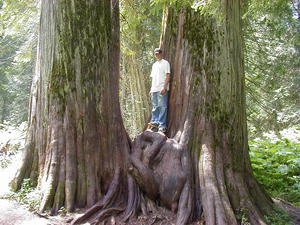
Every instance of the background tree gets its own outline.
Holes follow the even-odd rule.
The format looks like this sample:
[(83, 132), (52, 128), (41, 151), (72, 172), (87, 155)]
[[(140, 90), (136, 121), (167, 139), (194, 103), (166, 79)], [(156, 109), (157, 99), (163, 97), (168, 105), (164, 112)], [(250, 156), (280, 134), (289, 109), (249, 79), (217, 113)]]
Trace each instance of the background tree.
[[(11, 64), (12, 58), (13, 60), (13, 55), (15, 51), (15, 49), (11, 48), (6, 48), (6, 50), (3, 48), (1, 52), (1, 72), (0, 70), (1, 75), (0, 79), (1, 79), (0, 83), (1, 101), (1, 108), (2, 108), (1, 112), (1, 116), (0, 120), (2, 124), (5, 120), (6, 120), (8, 116), (8, 112), (10, 97), (11, 97), (8, 89), (8, 85), (9, 81), (6, 72)], [(2, 37), (1, 42), (2, 46), (5, 42), (5, 41), (10, 42), (10, 38), (6, 38), (6, 40), (4, 40)]]
[(2, 109), (0, 113), (1, 123), (5, 122), (11, 124), (18, 124), (27, 120), (28, 112), (28, 106), (30, 89), (32, 78), (34, 61), (36, 56), (37, 25), (38, 23), (38, 8), (36, 2), (32, 0), (30, 1), (0, 1), (0, 25), (1, 23), (0, 32), (1, 59), (0, 66), (0, 84), (1, 88), (0, 99), (0, 105)]
[(299, 37), (297, 29), (299, 23), (296, 18), (291, 1), (283, 0), (279, 0), (271, 2), (265, 1), (254, 1), (250, 1), (249, 8), (245, 16), (245, 42), (246, 44), (245, 61), (247, 100), (247, 110), (250, 133), (251, 137), (260, 136), (262, 132), (273, 130), (278, 134), (281, 130), (295, 125), (299, 123), (298, 113), (299, 95), (298, 91), (299, 87), (299, 54), (296, 46), (299, 41)]
[(120, 19), (121, 23), (121, 61), (120, 94), (120, 101), (125, 125), (129, 134), (134, 137), (144, 129), (145, 125), (148, 121), (150, 113), (150, 98), (149, 94), (150, 88), (150, 80), (151, 64), (154, 60), (153, 53), (153, 49), (159, 45), (159, 39), (161, 27), (161, 11), (153, 11), (156, 9), (150, 1), (125, 0), (120, 2), (121, 8), (121, 15)]

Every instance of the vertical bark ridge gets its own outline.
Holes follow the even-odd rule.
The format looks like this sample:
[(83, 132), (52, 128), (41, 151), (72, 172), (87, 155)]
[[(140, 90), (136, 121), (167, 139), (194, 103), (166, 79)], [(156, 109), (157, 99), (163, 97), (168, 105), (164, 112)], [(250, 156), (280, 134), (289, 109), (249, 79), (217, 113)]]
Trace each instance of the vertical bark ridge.
[[(77, 163), (77, 151), (76, 138), (77, 140), (76, 133), (76, 128), (74, 115), (70, 111), (70, 105), (66, 105), (66, 113), (64, 119), (64, 129), (66, 132), (65, 139), (66, 137), (66, 166), (65, 164), (66, 172), (66, 192), (65, 190), (66, 198), (66, 208), (69, 212), (74, 210), (75, 197), (76, 191), (76, 185), (77, 179), (76, 181), (77, 173), (76, 167)], [(71, 101), (71, 105), (73, 103), (74, 105), (74, 101)]]
[(46, 209), (50, 203), (52, 205), (56, 196), (57, 196), (56, 200), (59, 201), (59, 194), (62, 194), (56, 192), (59, 183), (60, 159), (63, 149), (62, 148), (64, 145), (63, 140), (63, 136), (61, 132), (63, 125), (61, 114), (61, 108), (58, 104), (53, 104), (50, 109), (50, 112), (52, 112), (50, 130), (51, 135), (50, 142), (48, 143), (46, 151), (49, 155), (47, 158), (46, 165), (44, 173), (48, 175), (42, 179), (41, 183), (42, 191), (44, 194), (41, 201), (40, 210), (42, 211)]

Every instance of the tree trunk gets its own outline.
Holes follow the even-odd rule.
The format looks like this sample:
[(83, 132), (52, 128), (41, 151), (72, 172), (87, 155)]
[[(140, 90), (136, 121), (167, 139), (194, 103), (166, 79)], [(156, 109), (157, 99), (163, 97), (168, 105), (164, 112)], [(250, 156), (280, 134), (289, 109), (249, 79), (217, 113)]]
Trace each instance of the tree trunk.
[[(297, 27), (298, 35), (300, 32), (300, 1), (298, 0), (293, 0), (293, 3), (292, 1), (294, 8), (295, 12), (296, 10), (297, 20)], [(298, 54), (299, 57), (300, 55), (300, 49), (299, 36), (298, 37), (296, 43), (295, 41), (295, 46), (297, 50)], [(298, 99), (298, 103), (300, 103), (300, 90), (298, 89), (299, 90), (298, 93), (299, 98)], [(298, 69), (298, 81), (300, 81), (300, 72)], [(300, 68), (300, 59), (298, 62), (298, 68)]]
[(51, 208), (54, 215), (61, 206), (65, 206), (69, 211), (77, 207), (91, 206), (103, 196), (108, 190), (113, 177), (122, 177), (118, 184), (125, 183), (124, 169), (126, 165), (126, 159), (129, 148), (129, 141), (122, 121), (119, 104), (118, 95), (119, 63), (119, 32), (118, 1), (105, 0), (101, 1), (66, 1), (42, 0), (38, 57), (35, 77), (32, 90), (29, 132), (28, 133), (24, 162), (12, 184), (15, 191), (19, 189), (24, 178), (31, 178), (42, 190), (41, 210)]
[(204, 212), (206, 223), (210, 225), (221, 224), (236, 224), (240, 222), (235, 215), (245, 214), (252, 224), (265, 224), (264, 216), (273, 211), (273, 202), (253, 177), (248, 150), (245, 104), (243, 49), (243, 44), (241, 26), (241, 1), (222, 1), (220, 7), (221, 14), (220, 19), (212, 15), (204, 15), (189, 9), (178, 11), (170, 9), (166, 10), (164, 29), (161, 42), (161, 46), (172, 66), (172, 81), (169, 108), (169, 128), (168, 135), (186, 148), (193, 161), (194, 180), (196, 201), (200, 201)]

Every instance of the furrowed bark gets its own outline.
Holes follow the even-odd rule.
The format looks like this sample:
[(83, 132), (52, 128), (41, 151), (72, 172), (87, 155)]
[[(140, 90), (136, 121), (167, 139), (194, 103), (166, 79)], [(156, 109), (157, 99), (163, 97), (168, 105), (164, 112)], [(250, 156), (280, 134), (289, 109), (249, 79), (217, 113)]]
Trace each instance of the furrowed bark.
[[(122, 121), (118, 97), (119, 61), (119, 32), (118, 1), (105, 0), (101, 1), (62, 1), (46, 0), (42, 1), (40, 31), (37, 66), (31, 101), (30, 121), (25, 160), (14, 181), (15, 190), (20, 189), (23, 179), (33, 177), (43, 191), (40, 211), (50, 209), (52, 214), (56, 214), (63, 205), (70, 211), (77, 207), (92, 206), (108, 192), (117, 167), (122, 175), (126, 174), (126, 160), (129, 150), (129, 140)], [(125, 201), (125, 197), (115, 193), (114, 200)], [(126, 179), (120, 179), (120, 185), (126, 190), (127, 184)]]

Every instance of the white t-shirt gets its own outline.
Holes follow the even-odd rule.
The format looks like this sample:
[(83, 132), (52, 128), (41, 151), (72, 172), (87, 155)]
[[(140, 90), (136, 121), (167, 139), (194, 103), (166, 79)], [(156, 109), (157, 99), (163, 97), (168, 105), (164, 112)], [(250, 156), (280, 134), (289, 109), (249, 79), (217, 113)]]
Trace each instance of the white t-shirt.
[[(170, 73), (170, 66), (169, 62), (163, 59), (157, 61), (152, 65), (152, 69), (151, 73), (152, 83), (150, 92), (157, 92), (163, 90), (167, 73)], [(168, 84), (167, 90), (169, 90), (169, 86)]]

